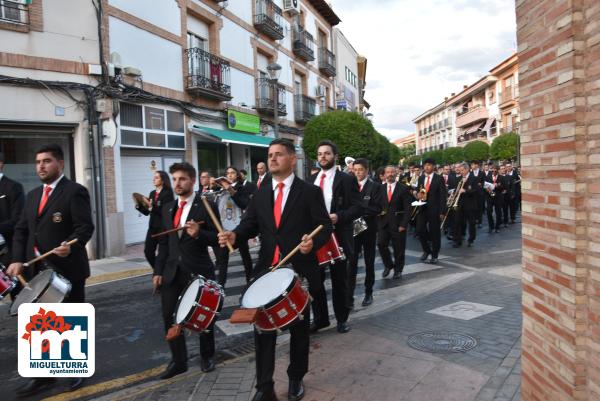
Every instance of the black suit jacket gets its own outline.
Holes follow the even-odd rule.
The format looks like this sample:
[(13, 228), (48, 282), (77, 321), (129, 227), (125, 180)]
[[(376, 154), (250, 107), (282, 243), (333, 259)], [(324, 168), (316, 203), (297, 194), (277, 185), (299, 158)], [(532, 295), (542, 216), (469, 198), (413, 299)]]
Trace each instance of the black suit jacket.
[[(90, 273), (88, 257), (85, 246), (94, 232), (94, 227), (91, 214), (90, 197), (86, 188), (79, 184), (63, 177), (52, 192), (40, 216), (37, 211), (42, 198), (43, 186), (39, 186), (28, 193), (23, 212), (15, 228), (13, 239), (13, 262), (25, 262), (35, 257), (34, 246), (43, 254), (59, 246), (63, 241), (67, 241), (77, 238), (78, 242), (71, 246), (71, 253), (66, 257), (51, 255), (46, 260), (60, 273), (72, 281), (79, 281), (89, 277)], [(29, 268), (25, 268), (25, 273), (29, 278), (35, 273)]]
[(480, 192), (481, 190), (480, 185), (479, 178), (475, 176), (470, 172), (463, 186), (464, 191), (466, 192), (461, 194), (459, 199), (458, 206), (462, 211), (469, 212), (476, 211), (479, 207), (478, 201)]
[(369, 178), (368, 178), (360, 192), (361, 206), (363, 210), (363, 216), (368, 226), (368, 230), (372, 231), (377, 229), (377, 224), (376, 217), (381, 213), (382, 207), (382, 188), (381, 184), (375, 182)]
[[(430, 216), (440, 216), (446, 212), (447, 190), (443, 178), (436, 173), (433, 173), (432, 176), (429, 190), (427, 194), (426, 204), (423, 211), (427, 213)], [(417, 191), (425, 187), (426, 179), (426, 175), (423, 174), (419, 177), (418, 182)]]
[(169, 188), (163, 188), (159, 194), (156, 204), (154, 201), (156, 190), (150, 191), (149, 198), (153, 205), (152, 209), (148, 210), (145, 206), (136, 204), (136, 209), (141, 213), (145, 215), (150, 215), (149, 224), (149, 228), (153, 230), (160, 230), (162, 227), (162, 209), (164, 205), (174, 200), (173, 190)]
[(407, 228), (410, 220), (411, 210), (412, 212), (411, 205), (413, 198), (409, 190), (408, 186), (400, 182), (397, 182), (392, 195), (391, 201), (388, 203), (387, 194), (387, 183), (380, 185), (380, 191), (383, 194), (380, 199), (382, 211), (378, 219), (378, 225), (379, 229), (386, 229), (393, 232), (398, 232), (398, 228), (401, 227)]
[[(362, 215), (363, 211), (361, 205), (361, 199), (357, 181), (355, 177), (343, 172), (335, 170), (335, 173), (332, 190), (333, 193), (330, 210), (330, 214), (337, 214), (338, 219), (335, 228), (336, 233), (346, 231), (353, 231), (353, 221)], [(311, 175), (311, 183), (314, 183), (319, 173)]]
[(450, 173), (448, 176), (448, 179), (447, 184), (445, 181), (443, 176), (441, 176), (443, 181), (445, 182), (447, 189), (447, 190), (454, 189), (456, 188), (458, 183), (458, 179), (456, 175), (454, 173)]
[(23, 187), (21, 184), (5, 176), (0, 179), (0, 234), (5, 238), (7, 250), (10, 250), (12, 246), (12, 239), (15, 226), (21, 214), (24, 205), (25, 199)]
[[(506, 176), (502, 176), (498, 174), (497, 177), (496, 183), (496, 187), (494, 190), (496, 196), (500, 196), (500, 195), (508, 193), (508, 192), (510, 185), (509, 178)], [(487, 174), (486, 178), (486, 182), (493, 183), (493, 176), (491, 171)], [(487, 192), (486, 190), (486, 194), (488, 194)]]
[(233, 185), (234, 190), (237, 192), (233, 195), (231, 197), (236, 205), (241, 209), (244, 210), (247, 208), (251, 198), (253, 194), (252, 187), (248, 187), (248, 185), (243, 185), (243, 183), (236, 181)]
[(276, 246), (279, 246), (280, 252), (283, 257), (299, 244), (303, 235), (311, 232), (319, 225), (325, 226), (313, 239), (313, 251), (305, 255), (299, 252), (289, 261), (299, 271), (306, 268), (317, 269), (315, 251), (323, 246), (329, 239), (333, 229), (329, 216), (326, 209), (320, 188), (295, 177), (292, 183), (282, 214), (279, 228), (276, 228), (273, 211), (274, 205), (274, 192), (271, 179), (262, 181), (260, 188), (252, 198), (246, 211), (239, 225), (234, 230), (237, 236), (236, 242), (245, 241), (261, 234), (261, 246), (255, 268), (256, 272), (271, 266)]
[[(168, 240), (159, 244), (159, 250), (154, 268), (154, 275), (162, 275), (164, 285), (171, 283), (175, 276), (178, 268), (191, 274), (199, 274), (209, 279), (214, 279), (214, 267), (206, 246), (218, 247), (217, 231), (199, 196), (195, 196), (186, 220), (203, 221), (198, 238), (191, 238), (185, 230), (168, 234)], [(173, 222), (178, 206), (179, 201), (175, 200), (164, 205), (162, 213), (163, 229), (168, 230), (173, 228)], [(214, 203), (209, 202), (215, 214), (219, 218), (219, 213)]]

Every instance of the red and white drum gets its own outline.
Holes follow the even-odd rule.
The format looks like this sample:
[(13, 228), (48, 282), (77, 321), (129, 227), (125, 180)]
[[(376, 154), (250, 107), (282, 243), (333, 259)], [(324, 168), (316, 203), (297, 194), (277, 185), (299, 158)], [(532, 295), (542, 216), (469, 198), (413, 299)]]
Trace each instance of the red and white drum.
[(196, 332), (201, 332), (206, 331), (219, 313), (223, 304), (225, 295), (221, 286), (213, 280), (207, 280), (202, 276), (196, 276), (188, 285), (179, 297), (174, 316), (174, 320), (176, 324), (181, 324), (183, 327)]
[(0, 264), (1, 269), (0, 270), (0, 300), (4, 298), (7, 295), (15, 288), (17, 284), (17, 278), (12, 278), (4, 272), (4, 265)]
[(244, 293), (241, 300), (241, 307), (246, 308), (257, 308), (258, 312), (256, 316), (255, 326), (260, 331), (271, 331), (284, 328), (297, 320), (302, 319), (302, 313), (309, 303), (310, 297), (307, 290), (302, 287), (300, 279), (291, 268), (280, 268), (274, 271), (268, 271), (254, 279)]
[(331, 264), (335, 264), (336, 260), (345, 260), (345, 256), (343, 250), (340, 246), (334, 233), (332, 233), (330, 238), (328, 242), (322, 247), (316, 251), (316, 255), (319, 265)]

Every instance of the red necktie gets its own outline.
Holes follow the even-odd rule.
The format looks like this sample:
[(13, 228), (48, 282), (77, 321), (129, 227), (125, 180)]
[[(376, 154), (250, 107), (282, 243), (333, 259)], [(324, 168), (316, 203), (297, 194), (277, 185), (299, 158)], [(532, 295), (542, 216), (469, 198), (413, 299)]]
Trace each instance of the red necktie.
[(259, 190), (262, 182), (262, 177), (259, 177), (259, 179), (257, 183), (257, 187)]
[[(284, 182), (277, 183), (278, 191), (274, 206), (274, 217), (276, 228), (280, 228), (279, 227), (281, 219), (283, 198), (283, 192)], [(277, 244), (276, 246), (272, 262), (272, 266), (274, 266), (279, 262), (280, 254), (279, 246)]]
[(448, 175), (446, 175), (444, 176), (445, 184), (449, 183), (448, 182)]
[(392, 198), (392, 184), (388, 184), (388, 193), (387, 195), (388, 199), (388, 203), (390, 203)]
[(497, 178), (497, 176), (493, 176), (493, 183), (496, 184)]
[(52, 187), (50, 186), (45, 186), (43, 196), (41, 201), (39, 205), (38, 212), (38, 216), (41, 215), (42, 212), (48, 200), (49, 195), (52, 190)]
[(322, 191), (324, 191), (324, 181), (326, 177), (326, 175), (324, 172), (321, 177), (320, 183), (319, 185)]
[(425, 186), (426, 192), (428, 193), (430, 185), (430, 176), (427, 176), (427, 180)]
[(181, 201), (175, 215), (173, 222), (173, 227), (175, 228), (179, 227), (181, 218), (183, 211), (184, 208), (186, 204), (186, 201)]
[(159, 192), (157, 191), (155, 191), (154, 199), (154, 203), (156, 204), (158, 200)]

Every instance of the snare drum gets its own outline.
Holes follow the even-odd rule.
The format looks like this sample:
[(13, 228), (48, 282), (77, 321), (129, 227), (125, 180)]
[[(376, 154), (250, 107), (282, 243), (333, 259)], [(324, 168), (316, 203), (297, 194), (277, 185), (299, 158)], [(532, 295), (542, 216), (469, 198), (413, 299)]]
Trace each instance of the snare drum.
[(196, 276), (188, 285), (179, 297), (174, 315), (174, 320), (176, 324), (180, 324), (184, 327), (195, 332), (202, 332), (207, 330), (218, 315), (223, 305), (225, 295), (221, 286), (213, 280), (207, 280), (202, 276)]
[(37, 274), (32, 280), (28, 282), (28, 287), (24, 287), (19, 293), (11, 306), (10, 311), (11, 316), (16, 316), (20, 305), (24, 303), (61, 303), (71, 291), (71, 283), (65, 278), (52, 269), (46, 269)]
[(17, 283), (17, 279), (11, 277), (5, 273), (5, 267), (0, 262), (0, 300), (4, 298), (7, 295), (16, 287)]
[(307, 290), (302, 287), (300, 279), (291, 268), (280, 268), (274, 271), (267, 271), (253, 280), (242, 296), (241, 303), (242, 308), (257, 308), (258, 310), (254, 324), (259, 331), (272, 331), (286, 327), (297, 320), (303, 319), (302, 313), (309, 303), (310, 297)]
[(316, 255), (319, 265), (329, 264), (327, 263), (335, 264), (335, 260), (345, 260), (345, 256), (342, 249), (339, 245), (336, 237), (333, 232), (328, 242), (322, 247), (316, 251)]

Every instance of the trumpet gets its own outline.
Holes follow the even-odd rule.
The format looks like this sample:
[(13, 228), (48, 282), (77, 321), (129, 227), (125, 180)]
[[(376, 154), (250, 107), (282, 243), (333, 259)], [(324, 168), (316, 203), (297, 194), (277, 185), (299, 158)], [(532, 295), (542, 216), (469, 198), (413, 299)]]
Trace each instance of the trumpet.
[[(419, 191), (417, 195), (417, 199), (422, 202), (426, 202), (427, 198), (427, 193), (426, 189), (422, 187)], [(423, 205), (418, 205), (420, 206), (413, 206), (410, 219), (412, 221), (415, 219)], [(420, 194), (422, 199), (418, 199)]]
[(461, 191), (463, 188), (465, 182), (465, 178), (461, 178), (460, 182), (459, 182), (457, 187), (452, 194), (448, 199), (447, 204), (447, 210), (443, 220), (439, 229), (442, 230), (444, 226), (448, 216), (451, 210), (455, 210), (458, 209), (458, 203), (461, 195)]

